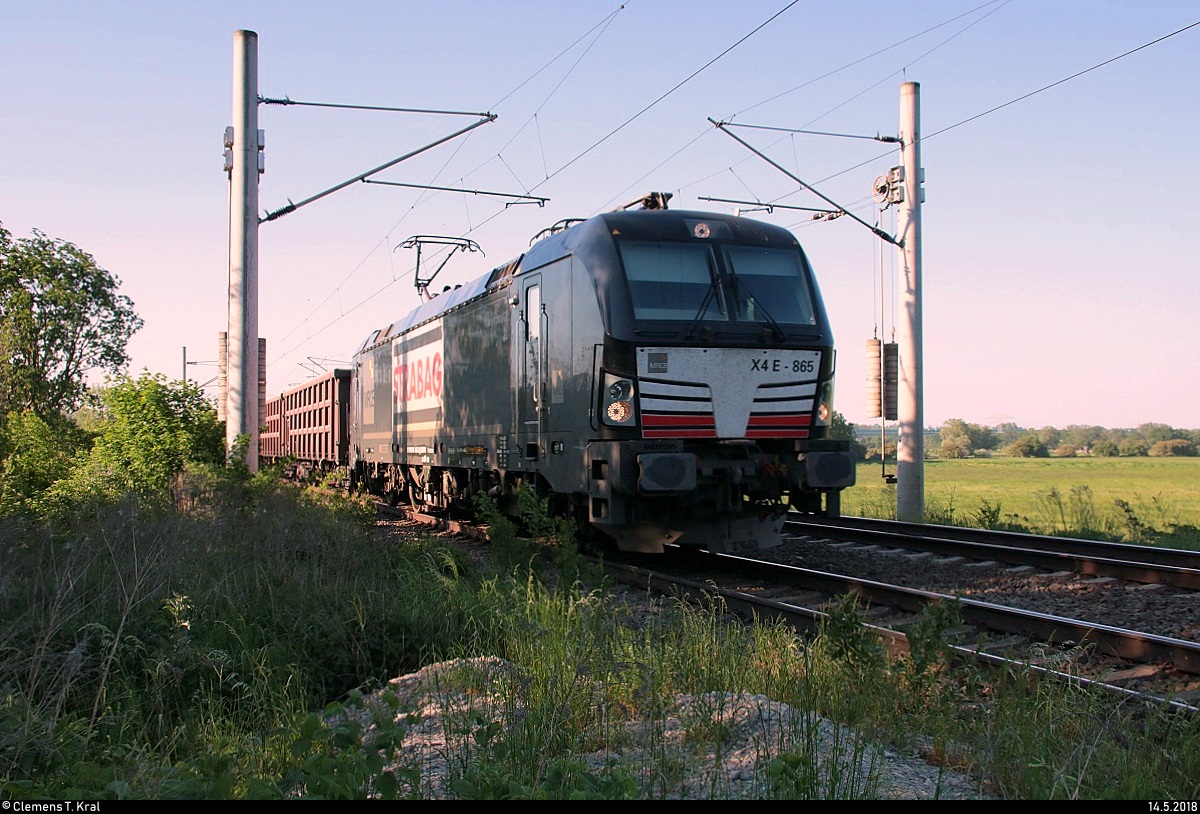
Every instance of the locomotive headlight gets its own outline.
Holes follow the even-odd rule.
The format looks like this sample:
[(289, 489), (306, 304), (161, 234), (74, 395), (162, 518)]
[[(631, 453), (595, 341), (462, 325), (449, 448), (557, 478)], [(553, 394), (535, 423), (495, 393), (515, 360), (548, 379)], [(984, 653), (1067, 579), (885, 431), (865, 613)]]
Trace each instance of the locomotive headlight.
[(611, 425), (629, 425), (634, 422), (635, 414), (633, 402), (633, 382), (626, 378), (607, 373), (604, 377), (604, 387), (602, 401), (602, 415), (605, 423)]
[(606, 416), (609, 422), (618, 424), (628, 422), (633, 416), (633, 408), (631, 402), (622, 400), (609, 403), (606, 409)]
[(631, 386), (629, 382), (625, 380), (619, 380), (609, 385), (608, 392), (609, 398), (614, 401), (627, 401), (631, 392)]
[(832, 380), (828, 380), (820, 385), (817, 396), (817, 408), (814, 422), (816, 426), (828, 426), (832, 420), (833, 410), (833, 393), (834, 389)]

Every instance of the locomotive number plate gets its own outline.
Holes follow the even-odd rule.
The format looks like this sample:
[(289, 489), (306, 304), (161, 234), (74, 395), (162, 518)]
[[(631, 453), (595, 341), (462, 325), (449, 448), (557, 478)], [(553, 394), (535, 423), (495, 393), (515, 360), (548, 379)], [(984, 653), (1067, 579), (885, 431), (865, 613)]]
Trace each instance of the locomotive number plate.
[(638, 349), (638, 373), (640, 377), (678, 383), (691, 382), (708, 384), (723, 381), (725, 385), (738, 387), (756, 385), (760, 383), (806, 382), (815, 380), (820, 369), (822, 350), (723, 348), (666, 348), (648, 347)]
[(820, 360), (820, 353), (816, 351), (766, 351), (752, 356), (746, 360), (747, 372), (754, 376), (771, 379), (788, 379), (798, 376), (808, 377), (815, 376), (819, 368)]

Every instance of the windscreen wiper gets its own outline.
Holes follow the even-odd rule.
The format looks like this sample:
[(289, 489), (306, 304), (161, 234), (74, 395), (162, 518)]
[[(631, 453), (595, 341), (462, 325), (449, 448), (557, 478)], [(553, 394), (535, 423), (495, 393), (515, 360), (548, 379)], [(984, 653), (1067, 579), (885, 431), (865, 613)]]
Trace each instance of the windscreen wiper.
[(684, 337), (692, 339), (695, 333), (697, 324), (703, 319), (711, 304), (718, 289), (719, 278), (710, 272), (710, 286), (706, 293), (694, 318), (690, 322)]
[(760, 299), (747, 287), (743, 284), (734, 270), (730, 267), (728, 274), (732, 289), (735, 306), (742, 301), (741, 292), (744, 291), (746, 295), (745, 301), (748, 305), (753, 304), (755, 308), (755, 317), (761, 315), (762, 321), (766, 322), (777, 340), (782, 342), (785, 338), (785, 334), (779, 324), (771, 315)]

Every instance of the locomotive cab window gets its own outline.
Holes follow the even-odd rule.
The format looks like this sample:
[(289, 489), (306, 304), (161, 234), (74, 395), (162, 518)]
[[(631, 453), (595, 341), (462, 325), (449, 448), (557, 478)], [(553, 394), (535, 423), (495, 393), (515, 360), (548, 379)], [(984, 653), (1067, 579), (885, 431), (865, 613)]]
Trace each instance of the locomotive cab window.
[(619, 245), (633, 307), (635, 318), (655, 320), (727, 320), (724, 297), (715, 283), (713, 255), (707, 245), (661, 242), (643, 242), (621, 241)]
[(815, 325), (816, 319), (808, 278), (797, 253), (781, 249), (741, 246), (725, 246), (724, 259), (735, 301), (732, 306), (739, 321), (773, 321), (786, 324)]

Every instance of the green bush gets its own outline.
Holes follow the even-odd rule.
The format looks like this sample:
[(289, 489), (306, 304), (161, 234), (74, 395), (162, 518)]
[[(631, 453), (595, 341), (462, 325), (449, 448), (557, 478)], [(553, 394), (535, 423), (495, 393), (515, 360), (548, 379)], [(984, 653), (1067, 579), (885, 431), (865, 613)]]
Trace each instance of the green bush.
[(1049, 450), (1036, 434), (1029, 433), (1008, 445), (1004, 449), (1005, 454), (1013, 457), (1032, 458), (1045, 458), (1050, 456)]
[(47, 490), (70, 475), (86, 452), (91, 442), (90, 436), (65, 417), (42, 418), (30, 409), (0, 417), (0, 515), (35, 511)]
[(100, 393), (101, 407), (94, 420), (95, 438), (86, 454), (75, 457), (70, 468), (63, 467), (34, 503), (41, 515), (84, 510), (89, 506), (120, 501), (125, 495), (133, 494), (144, 500), (166, 502), (185, 467), (218, 468), (224, 460), (224, 430), (213, 408), (194, 385), (167, 382), (164, 376), (144, 373), (137, 379), (122, 378), (113, 382)]
[(136, 380), (120, 379), (101, 392), (104, 406), (100, 431), (90, 457), (89, 465), (104, 471), (114, 478), (116, 487), (132, 492), (165, 491), (186, 463), (217, 465), (224, 460), (224, 428), (217, 420), (215, 409), (204, 399), (200, 390), (189, 384), (168, 384), (164, 376), (144, 373)]
[(1148, 454), (1154, 457), (1194, 457), (1198, 454), (1196, 446), (1192, 441), (1184, 439), (1171, 439), (1154, 443), (1149, 449)]
[(1143, 457), (1148, 455), (1150, 447), (1149, 441), (1139, 438), (1125, 438), (1118, 444), (1119, 454), (1122, 457)]

